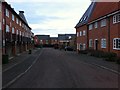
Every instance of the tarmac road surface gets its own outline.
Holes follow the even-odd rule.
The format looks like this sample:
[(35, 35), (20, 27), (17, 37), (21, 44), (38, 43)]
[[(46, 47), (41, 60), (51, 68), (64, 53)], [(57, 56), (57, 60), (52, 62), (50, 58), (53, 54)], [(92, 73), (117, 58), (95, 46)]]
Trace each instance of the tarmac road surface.
[(31, 69), (26, 72), (28, 73), (26, 73), (11, 85), (10, 84), (9, 88), (118, 88), (119, 83), (118, 79), (119, 80), (118, 74), (114, 73), (110, 71), (85, 62), (83, 62), (83, 59), (85, 58), (75, 55), (73, 55), (74, 52), (65, 51), (49, 48), (43, 48), (39, 57), (36, 62), (37, 63), (34, 63)]

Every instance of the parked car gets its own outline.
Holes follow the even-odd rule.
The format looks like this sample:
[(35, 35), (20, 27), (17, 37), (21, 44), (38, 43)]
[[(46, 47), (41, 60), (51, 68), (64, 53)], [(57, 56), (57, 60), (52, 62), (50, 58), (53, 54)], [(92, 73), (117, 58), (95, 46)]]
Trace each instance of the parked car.
[(57, 43), (56, 45), (55, 43), (54, 48), (54, 49), (58, 49), (59, 48)]
[(70, 46), (65, 46), (65, 51), (74, 51), (74, 49)]

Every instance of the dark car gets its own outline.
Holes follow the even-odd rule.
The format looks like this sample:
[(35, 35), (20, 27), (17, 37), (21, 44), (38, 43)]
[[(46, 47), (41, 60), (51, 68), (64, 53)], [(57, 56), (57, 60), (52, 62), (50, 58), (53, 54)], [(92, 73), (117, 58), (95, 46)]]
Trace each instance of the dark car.
[(74, 49), (70, 46), (65, 46), (65, 51), (74, 51)]

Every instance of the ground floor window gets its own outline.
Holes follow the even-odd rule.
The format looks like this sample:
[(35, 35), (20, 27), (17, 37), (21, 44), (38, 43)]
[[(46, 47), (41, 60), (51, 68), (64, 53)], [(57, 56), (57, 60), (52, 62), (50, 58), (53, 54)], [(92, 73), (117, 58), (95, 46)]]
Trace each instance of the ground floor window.
[(89, 47), (92, 47), (93, 42), (92, 39), (89, 39)]
[(120, 50), (120, 38), (114, 38), (113, 41), (113, 49), (115, 49)]
[(101, 39), (101, 48), (106, 48), (106, 39)]
[(80, 42), (80, 50), (83, 50), (83, 46)]
[(86, 44), (83, 44), (83, 50), (87, 49), (86, 48)]
[(77, 49), (79, 49), (79, 44), (77, 42)]

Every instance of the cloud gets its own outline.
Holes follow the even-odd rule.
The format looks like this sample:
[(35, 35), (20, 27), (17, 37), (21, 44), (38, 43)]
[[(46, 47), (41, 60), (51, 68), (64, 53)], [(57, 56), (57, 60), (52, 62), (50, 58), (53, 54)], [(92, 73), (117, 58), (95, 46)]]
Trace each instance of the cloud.
[(26, 12), (24, 13), (29, 24), (32, 29), (32, 31), (36, 34), (45, 34), (56, 35), (62, 33), (60, 34), (69, 33), (75, 33), (75, 31), (74, 27), (78, 22), (81, 17), (84, 13), (90, 4), (90, 0), (83, 0), (85, 1), (79, 0), (29, 0), (31, 1), (25, 0), (8, 0), (6, 1), (11, 2), (13, 9), (14, 7), (17, 12), (20, 10), (24, 10)]

